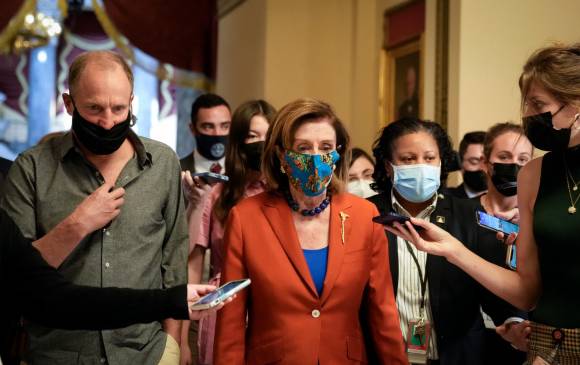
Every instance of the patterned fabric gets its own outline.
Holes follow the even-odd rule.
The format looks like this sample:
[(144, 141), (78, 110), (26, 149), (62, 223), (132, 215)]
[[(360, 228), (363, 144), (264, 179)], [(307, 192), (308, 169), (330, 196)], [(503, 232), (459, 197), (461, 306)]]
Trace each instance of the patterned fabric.
[(288, 176), (290, 184), (296, 189), (303, 192), (306, 196), (316, 196), (322, 193), (326, 188), (330, 182), (332, 177), (334, 164), (339, 160), (340, 156), (335, 150), (327, 154), (303, 154), (291, 151), (286, 151), (282, 165), (284, 170)]
[(552, 332), (558, 328), (532, 322), (532, 330), (529, 343), (530, 347), (528, 354), (528, 363), (532, 364), (534, 359), (539, 355), (547, 361), (552, 361), (552, 363), (562, 365), (580, 365), (580, 329), (558, 329), (565, 335), (558, 350), (555, 354), (555, 358), (551, 359), (553, 351), (556, 347), (556, 343), (553, 338)]

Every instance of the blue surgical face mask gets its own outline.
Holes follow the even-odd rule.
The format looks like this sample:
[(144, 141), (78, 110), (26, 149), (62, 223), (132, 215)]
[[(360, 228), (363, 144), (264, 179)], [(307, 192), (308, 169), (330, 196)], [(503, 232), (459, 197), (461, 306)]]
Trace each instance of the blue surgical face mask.
[(410, 165), (391, 165), (393, 169), (393, 185), (395, 190), (399, 193), (401, 197), (408, 201), (416, 203), (424, 202), (433, 197), (440, 186), (441, 167), (427, 164), (414, 164)]
[(341, 158), (336, 150), (326, 154), (303, 154), (291, 151), (285, 151), (283, 159), (282, 166), (289, 179), (289, 183), (296, 189), (303, 192), (307, 196), (317, 196), (324, 192), (331, 181), (335, 163)]

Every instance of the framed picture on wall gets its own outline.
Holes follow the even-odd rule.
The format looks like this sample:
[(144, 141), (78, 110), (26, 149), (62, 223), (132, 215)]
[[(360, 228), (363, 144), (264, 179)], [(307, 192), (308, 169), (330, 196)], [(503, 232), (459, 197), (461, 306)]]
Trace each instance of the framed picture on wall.
[(387, 124), (402, 117), (412, 117), (421, 118), (423, 114), (423, 101), (420, 99), (423, 94), (423, 81), (422, 36), (417, 39), (389, 49), (383, 49), (381, 63), (381, 96), (382, 102), (381, 119), (383, 124)]

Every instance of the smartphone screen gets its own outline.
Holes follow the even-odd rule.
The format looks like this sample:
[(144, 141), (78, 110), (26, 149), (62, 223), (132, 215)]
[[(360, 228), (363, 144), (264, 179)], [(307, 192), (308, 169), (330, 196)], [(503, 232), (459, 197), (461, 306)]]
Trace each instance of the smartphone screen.
[(507, 249), (506, 264), (510, 269), (515, 270), (516, 270), (517, 266), (516, 257), (517, 257), (516, 250), (517, 248), (515, 244), (511, 244), (513, 245), (509, 245)]
[(478, 224), (486, 228), (504, 233), (504, 234), (517, 233), (519, 232), (519, 226), (515, 224), (499, 218), (493, 216), (481, 211), (476, 211)]
[(224, 285), (212, 292), (206, 295), (193, 304), (192, 307), (209, 305), (213, 303), (218, 299), (220, 303), (225, 300), (242, 289), (250, 284), (250, 279), (244, 279), (230, 282)]

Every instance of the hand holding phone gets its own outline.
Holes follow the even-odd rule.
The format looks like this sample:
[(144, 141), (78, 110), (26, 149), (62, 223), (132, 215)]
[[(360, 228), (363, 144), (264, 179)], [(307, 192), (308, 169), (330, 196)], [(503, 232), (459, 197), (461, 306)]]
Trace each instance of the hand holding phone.
[(519, 227), (518, 225), (502, 219), (496, 217), (486, 213), (482, 211), (476, 211), (476, 219), (478, 224), (483, 227), (488, 229), (508, 235), (512, 233), (519, 233)]
[[(519, 226), (515, 224), (499, 218), (493, 216), (481, 211), (477, 211), (476, 214), (477, 223), (483, 227), (494, 231), (503, 233), (505, 236), (509, 236), (510, 234), (519, 232)], [(507, 248), (505, 264), (511, 269), (516, 271), (516, 259), (516, 244), (511, 244)]]
[(204, 296), (190, 306), (190, 310), (201, 310), (210, 309), (215, 307), (249, 285), (250, 285), (251, 281), (250, 279), (243, 279), (229, 282), (225, 284), (219, 288)]

